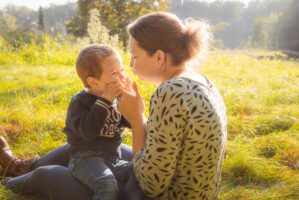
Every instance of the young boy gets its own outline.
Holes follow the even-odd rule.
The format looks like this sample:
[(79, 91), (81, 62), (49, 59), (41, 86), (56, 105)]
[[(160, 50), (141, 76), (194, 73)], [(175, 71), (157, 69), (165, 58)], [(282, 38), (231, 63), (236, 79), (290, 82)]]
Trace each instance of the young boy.
[(120, 157), (120, 147), (122, 140), (121, 135), (125, 127), (129, 127), (129, 124), (116, 109), (117, 99), (123, 92), (123, 87), (122, 80), (126, 80), (122, 75), (123, 67), (120, 55), (113, 49), (106, 46), (96, 45), (91, 45), (82, 49), (77, 58), (76, 65), (77, 72), (84, 85), (85, 89), (73, 96), (67, 111), (66, 124), (64, 131), (67, 136), (67, 140), (70, 145), (69, 150), (71, 158), (69, 169), (74, 176), (94, 191), (94, 199), (117, 199), (117, 195), (118, 189), (117, 182), (111, 170), (115, 165)]

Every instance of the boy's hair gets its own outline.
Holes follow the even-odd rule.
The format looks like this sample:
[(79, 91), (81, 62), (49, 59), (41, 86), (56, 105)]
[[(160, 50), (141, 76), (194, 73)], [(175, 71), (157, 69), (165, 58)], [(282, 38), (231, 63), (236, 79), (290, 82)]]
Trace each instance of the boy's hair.
[(82, 49), (77, 57), (76, 64), (76, 68), (78, 76), (79, 76), (83, 83), (85, 87), (89, 87), (89, 86), (87, 82), (87, 78), (91, 76), (95, 78), (100, 79), (100, 78), (102, 74), (101, 62), (107, 57), (108, 57), (112, 55), (116, 55), (117, 53), (114, 49), (107, 46), (101, 45), (91, 45), (87, 46)]

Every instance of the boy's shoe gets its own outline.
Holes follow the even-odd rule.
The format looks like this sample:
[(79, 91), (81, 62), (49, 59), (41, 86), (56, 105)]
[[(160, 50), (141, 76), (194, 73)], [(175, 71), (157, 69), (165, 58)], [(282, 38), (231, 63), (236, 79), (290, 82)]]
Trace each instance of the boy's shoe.
[(7, 173), (17, 175), (21, 175), (26, 173), (32, 170), (33, 169), (33, 165), (37, 157), (33, 158), (26, 159), (16, 158), (13, 154), (8, 143), (7, 142), (4, 137), (0, 136), (0, 164), (5, 174)]

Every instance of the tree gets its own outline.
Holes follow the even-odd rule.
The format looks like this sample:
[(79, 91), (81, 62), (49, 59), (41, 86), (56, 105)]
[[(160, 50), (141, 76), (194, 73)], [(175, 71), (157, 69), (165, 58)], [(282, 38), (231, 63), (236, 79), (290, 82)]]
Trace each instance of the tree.
[(252, 28), (252, 32), (249, 41), (251, 47), (258, 48), (262, 48), (266, 49), (270, 48), (272, 49), (276, 49), (278, 45), (277, 43), (277, 39), (278, 35), (276, 30), (275, 28), (280, 15), (272, 13), (271, 15), (264, 17), (257, 18), (253, 23)]
[(109, 35), (109, 29), (102, 25), (99, 12), (97, 9), (92, 9), (90, 12), (90, 18), (89, 22), (87, 26), (87, 31), (89, 38), (89, 43), (100, 43), (108, 45), (114, 47), (118, 47), (119, 43), (117, 34), (113, 36)]
[[(245, 6), (242, 2), (236, 1), (216, 1), (211, 3), (199, 1), (191, 0), (187, 0), (181, 1), (177, 0), (172, 2), (171, 7), (171, 11), (178, 15), (179, 17), (183, 19), (191, 17), (197, 19), (204, 19), (213, 25), (217, 26), (214, 33), (215, 37), (222, 40), (224, 45), (229, 48), (233, 48), (237, 47), (242, 39), (244, 26), (242, 22)], [(218, 29), (220, 24), (226, 25)]]
[[(272, 48), (277, 48), (277, 32), (273, 28), (278, 16), (288, 7), (293, 0), (257, 0), (251, 1), (247, 6), (240, 1), (229, 1), (219, 0), (211, 2), (210, 3), (197, 0), (172, 0), (170, 7), (172, 12), (173, 12), (183, 19), (190, 17), (197, 19), (203, 18), (213, 25), (214, 29), (214, 35), (216, 40), (221, 39), (223, 42), (225, 48), (236, 48), (257, 40), (264, 41), (265, 46)], [(259, 43), (255, 41), (255, 45), (259, 46)], [(263, 30), (259, 30), (259, 26), (263, 28)], [(273, 38), (275, 35), (276, 39)]]
[(295, 51), (299, 52), (299, 11), (298, 13), (299, 7), (299, 1), (293, 1), (289, 8), (285, 11), (280, 19), (278, 24), (277, 27), (279, 30), (279, 45), (280, 49)]
[(117, 34), (122, 42), (124, 48), (126, 48), (127, 42), (128, 37), (126, 29), (127, 25), (138, 17), (146, 13), (153, 11), (163, 10), (167, 10), (169, 5), (169, 0), (154, 0), (156, 1), (148, 0), (85, 0), (78, 0), (77, 4), (78, 6), (78, 12), (67, 24), (67, 31), (72, 34), (76, 36), (82, 36), (87, 35), (87, 27), (89, 16), (89, 11), (94, 8), (95, 8), (100, 12), (100, 16), (103, 24), (105, 26), (110, 30), (110, 34)]
[(37, 13), (33, 10), (29, 8), (22, 6), (16, 6), (12, 4), (10, 4), (6, 6), (5, 5), (4, 12), (6, 14), (14, 17), (16, 21), (16, 25), (18, 26), (20, 30), (27, 32), (27, 31), (31, 31), (36, 29), (36, 19)]
[(39, 9), (38, 22), (38, 28), (40, 31), (44, 31), (45, 27), (44, 29), (44, 16), (42, 7), (40, 5)]
[(12, 4), (7, 5), (2, 11), (2, 15), (6, 15), (13, 16), (15, 19), (16, 24), (21, 31), (26, 32), (35, 32), (36, 30), (40, 30), (40, 25), (39, 21), (41, 21), (39, 17), (41, 13), (43, 16), (44, 31), (42, 32), (48, 33), (52, 35), (58, 35), (56, 34), (66, 35), (66, 31), (65, 22), (71, 18), (77, 11), (77, 7), (76, 3), (68, 3), (63, 5), (57, 5), (51, 4), (50, 7), (44, 8), (36, 11), (32, 9), (22, 6), (16, 6)]
[(53, 5), (53, 3), (50, 7), (43, 9), (44, 16), (45, 22), (45, 32), (46, 32), (52, 35), (58, 35), (56, 34), (66, 35), (67, 33), (66, 27), (65, 24), (71, 17), (75, 15), (77, 11), (77, 7), (76, 3), (66, 3), (68, 4), (60, 5)]

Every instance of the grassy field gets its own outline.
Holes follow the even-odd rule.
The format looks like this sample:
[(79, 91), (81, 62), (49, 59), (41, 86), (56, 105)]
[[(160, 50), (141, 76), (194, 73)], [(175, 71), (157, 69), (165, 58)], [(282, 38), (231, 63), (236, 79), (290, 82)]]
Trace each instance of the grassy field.
[[(198, 70), (208, 76), (215, 82), (224, 98), (227, 107), (228, 121), (228, 141), (223, 170), (223, 175), (220, 199), (295, 199), (299, 199), (299, 81), (299, 63), (295, 61), (270, 60), (266, 59), (259, 60), (254, 57), (258, 54), (269, 54), (273, 52), (237, 51), (212, 51), (204, 66)], [(76, 75), (73, 62), (78, 49), (68, 49), (64, 51), (62, 47), (57, 47), (60, 51), (56, 50), (45, 53), (36, 53), (36, 49), (28, 50), (15, 53), (3, 53), (0, 58), (0, 134), (6, 137), (19, 157), (28, 157), (42, 155), (65, 142), (65, 137), (62, 132), (67, 107), (72, 95), (83, 88)], [(140, 88), (145, 100), (147, 108), (149, 99), (156, 86), (140, 83)], [(0, 187), (0, 199), (27, 199)], [(129, 145), (132, 141), (128, 131), (124, 140)], [(129, 59), (128, 55), (124, 54), (124, 61), (127, 66)], [(128, 75), (137, 80), (129, 71)]]

